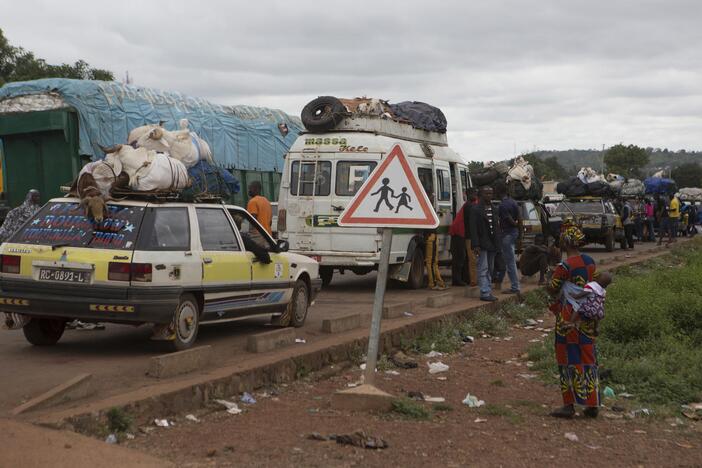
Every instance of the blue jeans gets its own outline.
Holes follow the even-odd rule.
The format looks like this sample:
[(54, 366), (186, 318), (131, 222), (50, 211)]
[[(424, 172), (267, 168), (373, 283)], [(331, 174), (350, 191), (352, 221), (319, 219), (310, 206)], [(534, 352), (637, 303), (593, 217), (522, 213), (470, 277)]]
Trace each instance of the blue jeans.
[(492, 292), (491, 286), (494, 267), (494, 263), (496, 252), (481, 249), (478, 258), (478, 282), (480, 290), (480, 295), (482, 298), (491, 296)]
[(502, 244), (502, 254), (508, 276), (511, 283), (511, 291), (515, 292), (520, 290), (519, 280), (516, 263), (515, 252), (515, 246), (518, 236), (518, 232), (514, 231), (509, 233), (504, 234), (501, 240)]

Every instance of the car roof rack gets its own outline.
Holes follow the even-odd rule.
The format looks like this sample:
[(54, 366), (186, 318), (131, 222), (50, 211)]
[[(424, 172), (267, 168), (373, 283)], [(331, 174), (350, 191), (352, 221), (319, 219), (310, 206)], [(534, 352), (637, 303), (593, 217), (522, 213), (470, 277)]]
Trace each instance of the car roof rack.
[(225, 200), (222, 196), (205, 192), (197, 194), (158, 190), (150, 191), (137, 191), (121, 189), (112, 189), (112, 197), (117, 200), (123, 200), (127, 199), (132, 200), (147, 201), (156, 203), (179, 202), (210, 203), (222, 204)]

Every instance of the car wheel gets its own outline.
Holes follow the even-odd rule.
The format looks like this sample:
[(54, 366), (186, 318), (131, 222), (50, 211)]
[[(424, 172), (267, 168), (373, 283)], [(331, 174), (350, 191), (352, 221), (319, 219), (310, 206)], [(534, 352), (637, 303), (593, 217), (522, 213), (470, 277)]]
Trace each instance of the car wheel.
[(64, 333), (66, 321), (61, 319), (31, 318), (28, 323), (24, 325), (23, 332), (28, 342), (36, 346), (46, 346), (55, 345)]
[(322, 280), (322, 285), (323, 287), (327, 287), (331, 284), (333, 276), (334, 270), (333, 268), (323, 267), (319, 269), (319, 275)]
[(175, 351), (180, 351), (190, 348), (196, 340), (199, 328), (199, 318), (200, 312), (198, 303), (195, 297), (189, 294), (186, 294), (182, 296), (174, 314), (173, 323), (174, 339), (169, 342), (171, 348)]
[(413, 255), (412, 262), (408, 279), (407, 283), (410, 289), (421, 289), (424, 285), (424, 270), (425, 266), (424, 261), (424, 251), (420, 248), (416, 248)]
[(607, 252), (612, 252), (614, 249), (615, 238), (613, 230), (609, 230), (605, 239), (605, 248)]
[(290, 324), (294, 327), (299, 327), (303, 326), (307, 316), (309, 304), (309, 293), (307, 285), (304, 280), (297, 280), (293, 292), (290, 303), (288, 305), (288, 311), (285, 312), (290, 318)]

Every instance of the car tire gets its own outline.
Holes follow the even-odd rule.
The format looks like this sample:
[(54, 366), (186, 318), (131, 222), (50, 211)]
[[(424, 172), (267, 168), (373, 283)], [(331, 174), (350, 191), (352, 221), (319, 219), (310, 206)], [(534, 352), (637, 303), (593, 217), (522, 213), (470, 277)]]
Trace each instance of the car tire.
[(425, 266), (424, 261), (424, 252), (422, 248), (417, 247), (414, 252), (412, 259), (412, 262), (408, 278), (407, 284), (410, 289), (420, 289), (424, 287), (424, 270)]
[(333, 278), (334, 268), (322, 267), (319, 270), (319, 275), (322, 281), (322, 286), (324, 287), (328, 287), (331, 283)]
[(298, 279), (293, 290), (292, 296), (285, 315), (290, 316), (290, 321), (289, 325), (298, 328), (304, 325), (308, 312), (310, 295), (307, 284), (303, 279)]
[(48, 346), (55, 345), (64, 333), (66, 321), (62, 319), (31, 318), (28, 323), (24, 325), (23, 332), (28, 342), (36, 346)]
[(199, 320), (200, 310), (199, 303), (193, 295), (189, 294), (185, 294), (181, 296), (180, 301), (174, 313), (173, 322), (174, 339), (168, 342), (172, 351), (180, 351), (188, 349), (195, 343), (199, 329)]
[(614, 232), (613, 230), (609, 230), (606, 236), (604, 244), (605, 244), (605, 248), (607, 252), (611, 252), (614, 250), (615, 238)]
[(347, 112), (346, 108), (340, 100), (332, 96), (320, 96), (307, 104), (303, 109), (301, 113), (301, 119), (306, 129), (311, 132), (320, 133), (333, 129), (342, 121)]

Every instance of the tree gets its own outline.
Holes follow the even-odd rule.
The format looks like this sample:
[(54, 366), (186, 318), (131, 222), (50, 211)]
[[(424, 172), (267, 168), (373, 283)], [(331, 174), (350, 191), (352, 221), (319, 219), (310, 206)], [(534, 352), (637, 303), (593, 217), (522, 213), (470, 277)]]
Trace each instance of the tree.
[(623, 146), (622, 143), (609, 148), (606, 152), (604, 157), (604, 161), (608, 171), (614, 173), (627, 177), (639, 177), (641, 173), (641, 169), (649, 163), (649, 155), (644, 149), (634, 145)]
[(107, 70), (91, 68), (87, 62), (79, 60), (72, 64), (51, 65), (41, 58), (36, 58), (33, 53), (22, 48), (12, 46), (6, 38), (0, 28), (0, 87), (7, 82), (31, 80), (45, 78), (62, 78), (85, 79), (108, 81), (114, 80), (114, 74)]
[(671, 177), (680, 188), (691, 187), (702, 187), (702, 167), (697, 163), (691, 162), (682, 164), (674, 168), (671, 172)]
[(566, 170), (558, 161), (557, 156), (551, 156), (543, 159), (534, 153), (530, 153), (522, 156), (533, 168), (537, 178), (547, 180), (560, 180), (566, 178), (568, 174)]
[(484, 167), (484, 163), (480, 161), (470, 161), (468, 164), (469, 172), (472, 173), (480, 172)]

